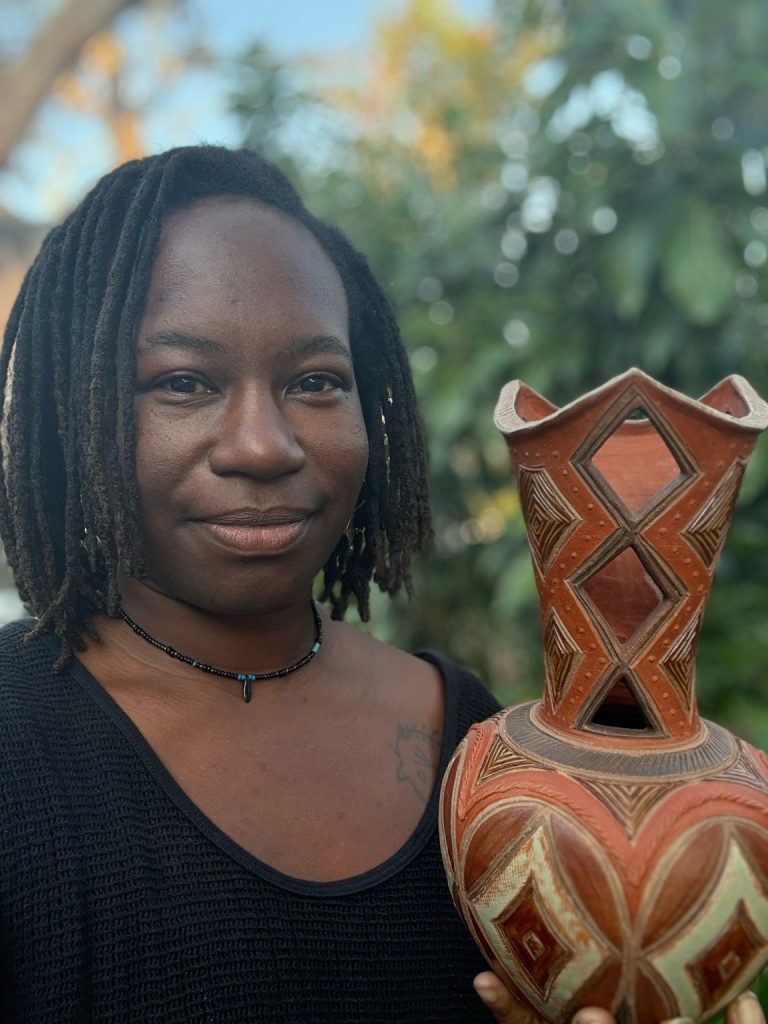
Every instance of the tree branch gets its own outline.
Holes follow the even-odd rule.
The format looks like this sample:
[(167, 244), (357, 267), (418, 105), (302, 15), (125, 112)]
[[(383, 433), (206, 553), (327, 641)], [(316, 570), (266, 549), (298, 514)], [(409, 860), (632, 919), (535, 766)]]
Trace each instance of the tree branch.
[(35, 111), (51, 90), (57, 78), (75, 62), (84, 44), (96, 33), (111, 23), (122, 10), (142, 0), (64, 0), (60, 8), (48, 19), (21, 58), (0, 68), (0, 166), (6, 163), (14, 146), (21, 138)]

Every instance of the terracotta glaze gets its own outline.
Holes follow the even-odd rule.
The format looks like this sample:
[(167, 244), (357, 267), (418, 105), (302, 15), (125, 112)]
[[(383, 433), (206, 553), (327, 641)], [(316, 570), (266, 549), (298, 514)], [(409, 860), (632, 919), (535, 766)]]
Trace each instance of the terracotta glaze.
[(440, 830), (444, 860), (455, 903), (491, 967), (534, 1013), (554, 1024), (563, 1024), (583, 1005), (610, 1008), (621, 1024), (650, 1024), (679, 1015), (706, 1021), (746, 987), (768, 962), (768, 758), (697, 712), (694, 684), (695, 653), (704, 608), (747, 460), (768, 419), (768, 407), (743, 378), (729, 377), (697, 402), (672, 391), (634, 369), (559, 410), (519, 381), (504, 386), (494, 416), (510, 447), (539, 593), (546, 672), (543, 699), (506, 710), (471, 729), (453, 757), (443, 782)]

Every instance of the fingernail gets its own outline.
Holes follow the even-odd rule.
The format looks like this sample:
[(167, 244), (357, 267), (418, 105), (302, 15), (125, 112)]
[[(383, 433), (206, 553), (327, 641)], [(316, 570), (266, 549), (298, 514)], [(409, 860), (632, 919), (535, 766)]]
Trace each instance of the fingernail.
[(757, 997), (753, 992), (747, 991), (738, 997), (736, 1001), (736, 1008), (739, 1024), (763, 1024), (764, 1018), (763, 1012)]
[(483, 1002), (487, 1005), (492, 1005), (496, 1003), (498, 997), (496, 992), (493, 988), (484, 986), (475, 986), (475, 990)]

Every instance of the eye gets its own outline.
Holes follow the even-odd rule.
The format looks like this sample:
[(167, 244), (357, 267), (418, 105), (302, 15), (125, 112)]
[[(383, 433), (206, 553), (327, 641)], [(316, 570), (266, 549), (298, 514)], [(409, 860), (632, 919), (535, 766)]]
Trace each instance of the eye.
[(314, 374), (304, 377), (299, 381), (297, 386), (300, 391), (307, 393), (319, 393), (341, 387), (341, 383), (334, 378), (321, 374)]
[(169, 391), (175, 394), (182, 394), (186, 395), (208, 393), (212, 390), (210, 386), (197, 378), (187, 374), (177, 374), (160, 382), (158, 386), (162, 389)]

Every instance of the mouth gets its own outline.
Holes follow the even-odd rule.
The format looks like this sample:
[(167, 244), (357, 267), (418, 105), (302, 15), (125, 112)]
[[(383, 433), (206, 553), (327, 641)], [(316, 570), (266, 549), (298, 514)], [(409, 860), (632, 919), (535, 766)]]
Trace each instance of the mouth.
[(202, 529), (219, 545), (241, 554), (252, 555), (278, 554), (287, 549), (302, 536), (313, 513), (308, 508), (278, 507), (263, 509), (249, 507), (229, 511), (216, 515), (207, 516), (194, 520), (195, 525)]

